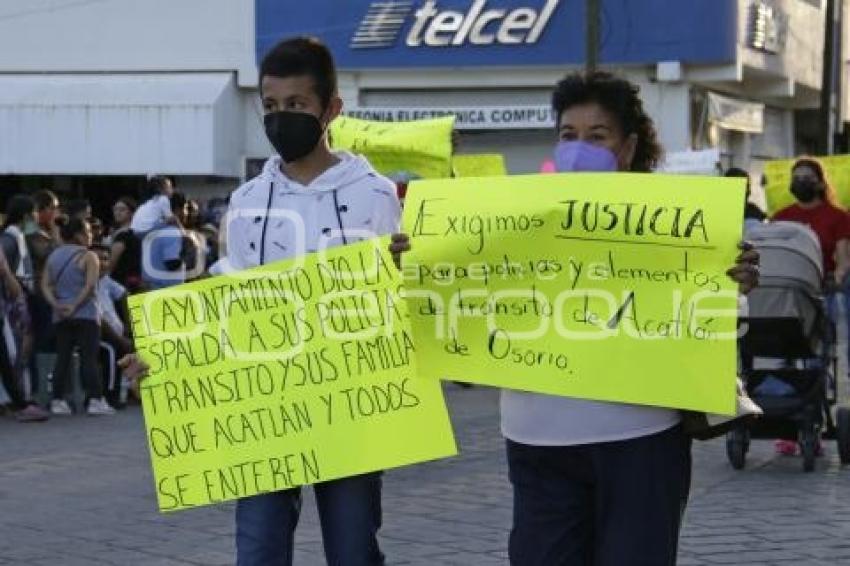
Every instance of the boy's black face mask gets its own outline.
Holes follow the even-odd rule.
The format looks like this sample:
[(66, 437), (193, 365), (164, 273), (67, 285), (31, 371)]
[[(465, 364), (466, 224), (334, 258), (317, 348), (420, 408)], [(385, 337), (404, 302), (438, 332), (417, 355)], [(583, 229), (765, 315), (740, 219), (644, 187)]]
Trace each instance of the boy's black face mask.
[(286, 163), (296, 161), (311, 153), (320, 140), (323, 133), (323, 128), (318, 118), (310, 113), (286, 111), (267, 113), (264, 117), (265, 132), (271, 144)]

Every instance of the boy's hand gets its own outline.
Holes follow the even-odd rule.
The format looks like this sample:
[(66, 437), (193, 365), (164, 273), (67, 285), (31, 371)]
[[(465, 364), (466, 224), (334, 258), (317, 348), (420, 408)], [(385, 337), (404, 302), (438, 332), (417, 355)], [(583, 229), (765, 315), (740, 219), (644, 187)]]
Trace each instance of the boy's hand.
[(119, 367), (123, 370), (124, 374), (131, 382), (130, 386), (135, 395), (140, 398), (139, 385), (141, 380), (147, 377), (149, 366), (139, 358), (135, 352), (124, 356), (118, 362)]
[(411, 249), (409, 237), (407, 234), (402, 233), (392, 234), (389, 250), (398, 269), (401, 269), (401, 258), (403, 253), (407, 252)]
[(759, 263), (760, 257), (758, 251), (754, 249), (753, 245), (747, 242), (740, 242), (739, 247), (743, 252), (736, 258), (736, 264), (726, 272), (731, 279), (739, 284), (739, 292), (743, 294), (747, 294), (759, 284)]

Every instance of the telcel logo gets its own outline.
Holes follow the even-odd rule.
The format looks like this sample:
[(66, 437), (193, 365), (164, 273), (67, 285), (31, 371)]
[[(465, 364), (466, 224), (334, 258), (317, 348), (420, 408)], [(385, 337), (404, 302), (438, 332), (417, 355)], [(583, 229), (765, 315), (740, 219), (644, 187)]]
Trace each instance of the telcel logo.
[[(474, 0), (466, 12), (439, 9), (437, 0), (427, 0), (413, 14), (413, 22), (405, 42), (408, 47), (428, 46), (432, 47), (461, 46), (465, 44), (484, 46), (499, 44), (503, 45), (532, 44), (537, 42), (546, 28), (561, 0), (547, 0), (540, 10), (528, 7), (508, 9), (502, 8), (489, 8), (486, 0)], [(413, 7), (413, 2), (404, 0), (390, 1), (374, 1), (352, 40), (351, 47), (357, 49), (393, 46)]]
[(408, 35), (406, 42), (407, 46), (416, 47), (423, 44), (434, 47), (445, 46), (459, 46), (467, 42), (477, 45), (536, 43), (561, 0), (548, 0), (540, 13), (532, 8), (524, 7), (511, 10), (501, 9), (486, 9), (487, 0), (475, 0), (467, 13), (449, 10), (442, 11), (438, 10), (436, 0), (429, 0), (414, 14), (415, 22)]

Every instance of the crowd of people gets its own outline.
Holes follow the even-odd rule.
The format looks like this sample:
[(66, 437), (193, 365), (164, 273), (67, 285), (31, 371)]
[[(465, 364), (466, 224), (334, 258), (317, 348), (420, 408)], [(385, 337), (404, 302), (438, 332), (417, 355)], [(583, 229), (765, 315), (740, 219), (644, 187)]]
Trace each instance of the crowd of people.
[[(167, 177), (150, 178), (147, 197), (139, 207), (131, 198), (117, 198), (111, 219), (95, 219), (85, 201), (62, 202), (50, 191), (12, 197), (6, 209), (0, 258), (5, 340), (0, 340), (0, 372), (15, 415), (25, 422), (72, 413), (64, 395), (73, 377), (71, 358), (76, 350), (89, 415), (111, 415), (122, 400), (113, 362), (131, 350), (126, 313), (127, 293), (170, 286), (218, 271), (218, 256), (226, 257), (228, 269), (246, 269), (309, 251), (313, 244), (346, 245), (362, 234), (393, 234), (391, 249), (397, 256), (410, 248), (399, 228), (400, 209), (394, 184), (376, 172), (363, 157), (329, 150), (327, 128), (341, 110), (332, 56), (325, 46), (313, 39), (297, 38), (281, 42), (262, 61), (260, 76), (266, 134), (278, 154), (270, 159), (260, 175), (233, 193), (228, 234), (218, 235), (219, 223), (178, 192)], [(677, 410), (600, 402), (515, 391), (502, 392), (501, 417), (514, 500), (514, 522), (509, 543), (511, 564), (526, 566), (550, 564), (644, 565), (675, 564), (679, 530), (690, 487), (691, 462), (690, 441)], [(652, 172), (663, 153), (652, 120), (645, 113), (636, 86), (606, 73), (568, 76), (556, 86), (552, 95), (559, 136), (555, 150), (558, 171)], [(383, 564), (376, 534), (382, 524), (380, 472), (321, 483), (316, 488), (326, 555), (330, 564)], [(836, 284), (843, 284), (850, 262), (850, 218), (836, 203), (822, 167), (809, 158), (794, 165), (791, 191), (799, 202), (775, 215), (777, 219), (808, 223), (821, 239), (825, 262)], [(301, 506), (300, 490), (294, 489), (240, 499), (236, 508), (238, 564), (291, 564), (293, 538)], [(55, 352), (49, 412), (32, 401), (35, 352)], [(744, 293), (758, 283), (757, 254), (744, 250), (728, 273)], [(283, 209), (301, 217), (309, 242), (301, 242), (286, 223), (268, 220)], [(757, 223), (768, 219), (750, 205), (745, 214)], [(127, 370), (137, 375), (144, 372), (137, 359)]]
[[(127, 195), (115, 199), (111, 218), (97, 218), (86, 199), (62, 200), (50, 190), (12, 196), (7, 202), (0, 231), (0, 308), (2, 312), (2, 335), (0, 339), (0, 404), (20, 422), (37, 422), (74, 412), (67, 396), (70, 387), (80, 387), (85, 395), (80, 409), (89, 415), (110, 415), (126, 404), (126, 392), (116, 360), (133, 350), (125, 300), (129, 294), (175, 285), (205, 275), (220, 256), (218, 227), (224, 210), (217, 200), (205, 209), (175, 190), (172, 179), (164, 176), (150, 176), (142, 204)], [(50, 398), (45, 407), (36, 402), (35, 398)]]

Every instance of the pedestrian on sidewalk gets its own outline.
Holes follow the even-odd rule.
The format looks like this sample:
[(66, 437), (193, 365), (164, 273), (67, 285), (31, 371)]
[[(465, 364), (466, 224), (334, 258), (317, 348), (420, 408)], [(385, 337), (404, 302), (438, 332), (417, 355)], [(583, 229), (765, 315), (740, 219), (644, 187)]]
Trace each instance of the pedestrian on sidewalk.
[(134, 199), (125, 196), (118, 199), (113, 206), (113, 213), (115, 228), (111, 235), (110, 252), (111, 257), (110, 266), (110, 276), (126, 288), (131, 293), (142, 289), (142, 262), (141, 241), (134, 233), (130, 227), (137, 205)]
[[(850, 216), (839, 200), (836, 192), (829, 181), (823, 164), (814, 157), (800, 157), (792, 166), (790, 191), (797, 201), (774, 214), (773, 220), (795, 222), (805, 224), (815, 233), (821, 246), (825, 278), (823, 284), (827, 299), (827, 308), (830, 318), (836, 326), (841, 324), (850, 329), (850, 289)], [(793, 440), (778, 439), (775, 444), (776, 453), (793, 456), (797, 453), (798, 443)], [(838, 302), (843, 297), (847, 319), (839, 321)], [(819, 438), (815, 452), (820, 455), (824, 452)]]
[(53, 310), (53, 321), (55, 325), (57, 355), (53, 378), (53, 399), (49, 408), (54, 415), (70, 415), (72, 412), (65, 398), (65, 391), (70, 379), (72, 355), (75, 348), (79, 349), (81, 374), (85, 391), (87, 395), (86, 412), (90, 415), (111, 415), (115, 412), (104, 399), (98, 361), (98, 351), (100, 340), (99, 318), (95, 298), (95, 291), (99, 273), (98, 257), (88, 249), (91, 243), (91, 230), (87, 221), (73, 216), (61, 229), (63, 244), (50, 255), (47, 261), (41, 283), (43, 294)]
[(20, 422), (35, 422), (46, 421), (49, 417), (49, 413), (32, 401), (28, 400), (19, 366), (15, 364), (9, 349), (4, 328), (8, 322), (5, 316), (7, 301), (16, 302), (24, 295), (23, 289), (6, 261), (5, 255), (0, 247), (0, 317), (0, 370), (0, 378), (2, 378), (2, 385), (9, 399), (16, 418)]

